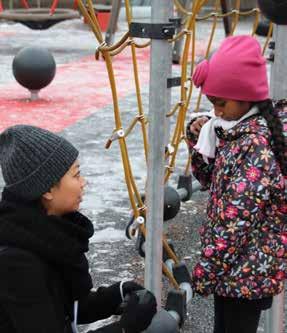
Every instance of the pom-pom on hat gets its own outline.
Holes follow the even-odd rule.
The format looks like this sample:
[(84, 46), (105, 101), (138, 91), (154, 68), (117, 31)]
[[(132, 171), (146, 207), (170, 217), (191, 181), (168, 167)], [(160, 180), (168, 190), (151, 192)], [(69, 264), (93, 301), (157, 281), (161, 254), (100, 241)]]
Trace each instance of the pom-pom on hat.
[(225, 39), (219, 48), (213, 55), (209, 61), (205, 60), (198, 64), (192, 78), (196, 87), (201, 87), (203, 93), (207, 95), (231, 100), (256, 102), (265, 100), (269, 98), (269, 89), (266, 65), (266, 60), (262, 55), (260, 45), (256, 39), (250, 36), (244, 35), (239, 36), (232, 36)]
[(50, 190), (53, 185), (57, 184), (64, 175), (70, 168), (77, 158), (79, 153), (75, 147), (64, 138), (44, 129), (27, 125), (17, 125), (6, 129), (0, 136), (0, 163), (5, 183), (5, 188), (10, 192), (25, 200), (30, 201), (38, 199), (45, 193)]

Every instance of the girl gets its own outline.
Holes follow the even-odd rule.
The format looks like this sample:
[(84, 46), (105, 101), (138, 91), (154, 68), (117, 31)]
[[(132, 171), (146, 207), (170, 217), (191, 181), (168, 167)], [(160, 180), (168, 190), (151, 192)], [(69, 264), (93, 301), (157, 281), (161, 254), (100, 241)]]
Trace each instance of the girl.
[[(208, 217), (207, 221), (200, 231), (202, 250), (200, 259), (194, 268), (192, 275), (194, 290), (204, 296), (214, 293), (215, 315), (214, 333), (256, 333), (261, 311), (270, 307), (272, 303), (272, 297), (283, 290), (286, 273), (287, 243), (286, 199), (284, 195), (284, 184), (283, 169), (286, 173), (286, 162), (284, 156), (283, 124), (275, 112), (269, 96), (266, 66), (259, 43), (252, 37), (248, 36), (227, 37), (218, 50), (209, 61), (205, 60), (198, 65), (193, 76), (194, 84), (202, 90), (214, 107), (214, 111), (207, 116), (200, 116), (191, 120), (186, 129), (192, 157), (192, 173), (209, 191), (209, 198), (207, 210)], [(281, 117), (287, 119), (286, 113), (281, 112)]]
[(144, 288), (134, 282), (117, 283), (108, 287), (101, 287), (96, 291), (92, 291), (92, 282), (85, 253), (88, 251), (89, 239), (93, 234), (93, 225), (86, 217), (78, 212), (79, 205), (82, 199), (85, 181), (80, 172), (77, 149), (65, 139), (41, 128), (23, 125), (18, 125), (8, 129), (0, 135), (0, 161), (5, 185), (0, 206), (0, 333), (66, 333), (77, 332), (77, 324), (88, 323), (111, 316), (119, 311), (119, 307), (126, 295), (130, 296), (119, 321), (92, 332), (119, 333), (139, 333), (148, 326), (156, 311), (156, 302), (154, 296), (150, 293), (149, 301), (144, 304), (139, 303), (139, 297), (134, 292)]

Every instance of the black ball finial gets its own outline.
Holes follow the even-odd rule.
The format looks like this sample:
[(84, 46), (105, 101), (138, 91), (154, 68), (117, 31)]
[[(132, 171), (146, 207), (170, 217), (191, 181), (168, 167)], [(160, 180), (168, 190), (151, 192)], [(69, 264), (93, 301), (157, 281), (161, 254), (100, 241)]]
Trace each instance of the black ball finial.
[(54, 77), (56, 72), (56, 64), (54, 59), (51, 53), (47, 49), (39, 47), (27, 47), (20, 50), (14, 58), (12, 66), (14, 76), (18, 83), (31, 91), (38, 91), (43, 88), (50, 84)]

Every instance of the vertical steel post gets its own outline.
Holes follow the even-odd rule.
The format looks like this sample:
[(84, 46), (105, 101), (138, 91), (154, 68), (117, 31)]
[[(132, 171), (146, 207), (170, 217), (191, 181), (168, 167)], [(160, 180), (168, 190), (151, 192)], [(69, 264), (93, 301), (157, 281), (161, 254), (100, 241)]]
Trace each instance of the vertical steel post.
[(109, 45), (113, 44), (114, 40), (114, 36), (117, 28), (118, 21), (121, 5), (122, 0), (113, 0), (112, 2), (112, 6), (111, 15), (106, 33), (105, 38), (105, 42)]
[[(230, 34), (231, 30), (231, 25), (230, 18), (228, 17), (224, 17), (223, 20), (224, 28), (226, 37), (227, 36)], [(230, 1), (226, 0), (221, 0), (221, 6), (222, 14), (225, 14), (230, 11), (231, 6)]]
[[(278, 100), (287, 98), (287, 67), (286, 63), (287, 53), (287, 25), (274, 25), (273, 38), (275, 42), (274, 59), (274, 63), (271, 68), (271, 80), (270, 84), (271, 92), (271, 96), (273, 100)], [(284, 333), (284, 291), (279, 295), (275, 297), (274, 296), (272, 308), (266, 312), (265, 323), (265, 333)]]
[[(166, 40), (152, 40), (151, 45), (150, 78), (149, 105), (149, 134), (148, 136), (149, 142), (147, 180), (146, 199), (147, 207), (147, 232), (145, 252), (145, 286), (155, 294), (159, 305), (161, 304), (162, 258), (163, 209), (164, 164), (165, 165), (164, 157), (165, 147), (166, 129), (167, 97), (167, 79), (170, 71), (171, 61), (170, 56), (172, 51), (170, 43)], [(152, 23), (167, 23), (171, 15), (171, 9), (173, 9), (172, 0), (152, 0)]]
[(272, 309), (267, 310), (265, 316), (265, 326), (264, 333), (284, 333), (284, 292), (279, 295), (275, 296), (273, 299), (273, 304), (271, 308)]
[(273, 38), (275, 42), (274, 59), (274, 63), (271, 68), (271, 84), (270, 82), (271, 90), (271, 95), (274, 100), (278, 100), (282, 99), (287, 98), (287, 67), (286, 63), (287, 53), (287, 25), (274, 25)]

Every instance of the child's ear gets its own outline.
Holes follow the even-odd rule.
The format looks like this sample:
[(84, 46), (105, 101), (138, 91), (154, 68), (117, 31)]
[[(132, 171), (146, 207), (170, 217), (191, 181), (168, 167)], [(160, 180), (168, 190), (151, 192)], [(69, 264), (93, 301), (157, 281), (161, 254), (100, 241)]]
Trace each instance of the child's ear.
[(51, 190), (47, 192), (42, 195), (42, 198), (46, 200), (51, 201), (53, 199), (53, 195)]

